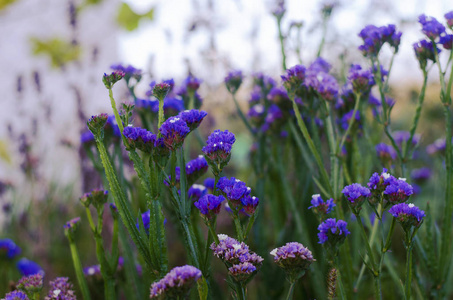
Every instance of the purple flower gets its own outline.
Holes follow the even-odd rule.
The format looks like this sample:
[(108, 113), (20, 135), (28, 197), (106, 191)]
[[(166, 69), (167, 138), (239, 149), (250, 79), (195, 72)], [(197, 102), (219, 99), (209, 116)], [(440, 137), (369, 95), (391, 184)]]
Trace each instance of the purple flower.
[(189, 134), (190, 130), (185, 121), (178, 117), (171, 117), (163, 123), (159, 129), (161, 133), (164, 140), (165, 145), (171, 150), (175, 150), (182, 146), (185, 137)]
[[(410, 137), (410, 132), (408, 131), (397, 131), (393, 133), (393, 136), (396, 143), (401, 147), (402, 147), (403, 143), (407, 143)], [(420, 134), (414, 134), (412, 141), (412, 146), (416, 146), (419, 142), (421, 137)]]
[(217, 129), (208, 137), (206, 146), (202, 147), (202, 152), (204, 153), (208, 163), (216, 165), (221, 165), (220, 168), (222, 169), (224, 164), (225, 165), (230, 161), (232, 147), (236, 139), (233, 133), (229, 132), (228, 130), (222, 131)]
[(388, 202), (392, 204), (396, 204), (404, 202), (413, 194), (413, 189), (411, 185), (406, 182), (404, 178), (401, 178), (396, 180), (392, 180), (389, 185), (385, 188), (384, 193), (384, 197)]
[(331, 70), (332, 66), (324, 59), (321, 57), (317, 57), (311, 64), (309, 67), (309, 70), (312, 71), (327, 73)]
[(265, 109), (265, 107), (261, 104), (256, 104), (252, 106), (251, 106), (249, 110), (247, 116), (251, 119), (252, 123), (256, 126), (258, 126), (262, 124), (264, 120), (264, 116), (266, 112)]
[(221, 204), (225, 199), (222, 195), (218, 196), (210, 195), (212, 194), (208, 194), (203, 196), (200, 199), (194, 203), (195, 207), (199, 209), (201, 214), (207, 219), (211, 219), (215, 217), (220, 211)]
[(357, 215), (360, 210), (360, 207), (363, 203), (371, 194), (370, 190), (368, 188), (364, 187), (357, 183), (354, 183), (350, 185), (345, 187), (342, 191), (342, 192), (345, 196), (355, 215), (356, 214)]
[(247, 214), (252, 215), (254, 212), (255, 214), (256, 207), (257, 207), (259, 203), (259, 199), (257, 197), (248, 195), (249, 196), (246, 196), (241, 199), (241, 203), (243, 207), (243, 209)]
[(207, 112), (200, 110), (193, 109), (191, 110), (186, 110), (179, 113), (178, 117), (179, 117), (186, 122), (190, 129), (192, 131), (198, 127), (207, 114)]
[(322, 223), (318, 226), (319, 234), (318, 232), (319, 244), (323, 244), (327, 242), (334, 247), (343, 243), (347, 235), (351, 233), (346, 229), (347, 223), (342, 220), (335, 221), (337, 220), (334, 218), (329, 218)]
[(248, 262), (244, 262), (242, 263), (236, 264), (229, 268), (228, 267), (229, 275), (231, 276), (238, 282), (248, 281), (256, 272), (257, 270), (255, 266), (252, 263)]
[(453, 29), (453, 11), (449, 11), (451, 12), (446, 13), (444, 16), (450, 29)]
[(189, 184), (192, 184), (207, 172), (208, 168), (208, 164), (205, 158), (201, 155), (197, 158), (192, 160), (187, 163), (185, 167), (187, 178)]
[(276, 2), (276, 6), (272, 9), (271, 13), (278, 19), (280, 20), (282, 18), (286, 11), (285, 2), (285, 0), (277, 0)]
[(38, 274), (44, 275), (44, 272), (40, 266), (36, 263), (25, 258), (21, 258), (17, 263), (16, 266), (22, 276), (27, 276), (31, 275)]
[(283, 82), (284, 87), (289, 91), (294, 91), (298, 89), (303, 83), (305, 79), (305, 75), (306, 69), (303, 65), (296, 65), (286, 70), (286, 75), (282, 75), (281, 78)]
[[(163, 107), (164, 111), (164, 115), (167, 117), (175, 116), (184, 110), (184, 101), (176, 98), (168, 97), (164, 99), (164, 103)], [(158, 111), (158, 105), (155, 105), (154, 107), (156, 114)]]
[(115, 71), (107, 75), (105, 72), (102, 78), (102, 80), (104, 84), (107, 89), (111, 89), (115, 83), (122, 79), (125, 75), (125, 73), (121, 71)]
[(194, 184), (189, 188), (188, 192), (188, 196), (191, 201), (194, 202), (198, 201), (199, 199), (207, 194), (207, 189), (205, 186), (198, 184)]
[(331, 198), (324, 202), (320, 195), (321, 194), (313, 194), (311, 202), (312, 206), (308, 207), (308, 209), (312, 209), (313, 207), (314, 212), (318, 214), (322, 217), (326, 215), (332, 211), (332, 210), (336, 205), (333, 199)]
[(386, 189), (386, 187), (392, 183), (392, 182), (398, 180), (387, 172), (387, 169), (384, 168), (381, 174), (375, 173), (372, 175), (367, 185), (370, 190), (372, 194), (368, 199), (371, 205), (375, 205), (380, 201), (382, 192)]
[(108, 118), (108, 115), (104, 113), (101, 113), (101, 114), (93, 116), (87, 121), (87, 125), (89, 129), (94, 135), (97, 134), (98, 134), (103, 130)]
[(253, 78), (254, 84), (258, 86), (260, 88), (261, 92), (266, 93), (276, 86), (276, 81), (272, 78), (262, 73), (255, 73), (254, 75), (253, 73)]
[(228, 73), (224, 80), (227, 88), (230, 93), (235, 94), (239, 88), (242, 83), (243, 79), (242, 71), (238, 70), (236, 71), (232, 71)]
[(59, 277), (52, 281), (50, 283), (50, 287), (51, 285), (48, 295), (44, 298), (47, 300), (75, 300), (77, 299), (75, 293), (73, 289), (73, 285), (69, 280), (69, 278), (65, 277)]
[(140, 79), (142, 74), (142, 70), (136, 68), (131, 65), (113, 64), (115, 65), (111, 65), (110, 68), (115, 71), (123, 72), (124, 74), (124, 76), (127, 81), (132, 77), (139, 79)]
[[(108, 198), (108, 192), (107, 190), (99, 189), (95, 189), (88, 193), (85, 193), (79, 200), (85, 207), (89, 207), (92, 203), (96, 209), (103, 209), (104, 204), (107, 202)], [(69, 222), (74, 222), (74, 219)]]
[(75, 217), (77, 218), (74, 218), (69, 221), (64, 225), (64, 229), (66, 230), (73, 231), (77, 229), (80, 224), (80, 217)]
[(100, 267), (100, 265), (98, 264), (96, 265), (94, 265), (86, 267), (83, 268), (83, 272), (85, 277), (89, 277), (94, 276), (100, 279), (102, 278)]
[(425, 212), (419, 209), (418, 207), (411, 203), (408, 204), (404, 203), (399, 204), (395, 205), (389, 209), (389, 213), (393, 215), (401, 224), (405, 230), (409, 230), (412, 226), (419, 227), (423, 221), (423, 219), (425, 216)]
[(426, 149), (427, 153), (431, 155), (434, 155), (438, 153), (444, 154), (445, 152), (446, 146), (446, 142), (445, 138), (443, 139), (437, 139), (434, 143), (427, 146)]
[(190, 75), (184, 80), (183, 85), (188, 91), (194, 92), (199, 89), (200, 86), (202, 82), (202, 80), (197, 78), (192, 75)]
[(327, 101), (334, 101), (337, 97), (339, 89), (339, 86), (337, 80), (331, 75), (327, 73), (319, 73), (317, 78), (319, 83), (316, 87), (316, 90), (323, 99)]
[(413, 43), (413, 48), (421, 69), (423, 70), (426, 69), (427, 63), (429, 59), (433, 62), (437, 61), (436, 60), (435, 51), (437, 51), (438, 55), (441, 51), (433, 42), (425, 40), (422, 40), (417, 43)]
[[(149, 235), (150, 222), (151, 218), (150, 210), (147, 210), (147, 211), (141, 214), (141, 218), (139, 218), (137, 220), (136, 226), (139, 231), (140, 229), (140, 223), (139, 225), (140, 219), (141, 219), (142, 223), (147, 235)], [(164, 221), (164, 225), (166, 224), (167, 220), (165, 217)]]
[(283, 109), (289, 109), (292, 107), (292, 103), (289, 98), (287, 92), (284, 88), (278, 87), (273, 87), (267, 96), (268, 97), (266, 98), (274, 104), (276, 104)]
[(446, 34), (448, 35), (441, 36), (439, 42), (444, 48), (445, 49), (450, 50), (452, 49), (453, 41), (453, 35), (451, 34)]
[(0, 257), (2, 260), (5, 256), (8, 259), (13, 259), (18, 256), (21, 252), (21, 248), (16, 245), (12, 240), (7, 238), (8, 239), (0, 239)]
[(426, 182), (431, 176), (431, 171), (429, 168), (425, 167), (418, 169), (414, 169), (411, 173), (411, 177), (414, 182), (418, 184), (422, 184)]
[(18, 282), (16, 286), (20, 290), (24, 292), (28, 295), (32, 297), (34, 296), (34, 294), (38, 293), (42, 290), (43, 286), (43, 275), (41, 274), (33, 274), (35, 275), (26, 276), (22, 277)]
[(434, 40), (435, 39), (445, 32), (445, 27), (433, 17), (428, 17), (424, 14), (420, 15), (418, 20), (419, 22), (422, 26), (422, 32), (429, 38)]
[(267, 114), (264, 120), (265, 122), (261, 128), (261, 131), (265, 132), (269, 130), (278, 131), (280, 130), (282, 124), (285, 120), (283, 117), (283, 113), (279, 106), (275, 104), (272, 104), (268, 109)]
[(214, 191), (215, 179), (211, 177), (209, 177), (204, 180), (204, 186), (211, 192), (213, 192)]
[(89, 144), (94, 144), (95, 140), (94, 136), (91, 131), (86, 131), (82, 133), (80, 137), (80, 140), (82, 144), (91, 145)]
[(402, 33), (396, 31), (395, 25), (391, 24), (390, 25), (378, 27), (374, 25), (367, 25), (359, 34), (363, 41), (363, 45), (359, 46), (359, 50), (362, 51), (363, 56), (377, 56), (379, 53), (383, 45), (387, 42), (390, 46), (394, 48), (395, 54), (398, 50)]
[(254, 265), (257, 269), (262, 265), (263, 258), (256, 254), (250, 251), (248, 246), (244, 242), (239, 242), (235, 239), (228, 236), (224, 234), (218, 234), (219, 244), (212, 243), (210, 247), (214, 255), (224, 261), (232, 264), (236, 264), (248, 262)]
[[(350, 121), (354, 112), (354, 110), (352, 110), (343, 115), (340, 121), (340, 125), (342, 129), (346, 131), (348, 129)], [(359, 126), (361, 125), (357, 123), (360, 121), (360, 112), (361, 111), (357, 110), (355, 116), (355, 121), (356, 121), (355, 125), (359, 125)]]
[(280, 267), (284, 269), (291, 281), (296, 280), (302, 276), (311, 264), (312, 262), (316, 261), (313, 257), (311, 251), (300, 243), (296, 242), (290, 242), (285, 245), (281, 247), (275, 249), (270, 252), (271, 255), (274, 256), (274, 262)]
[(202, 276), (202, 272), (198, 269), (194, 267), (189, 265), (174, 268), (169, 272), (159, 281), (152, 284), (150, 292), (150, 299), (157, 298), (161, 295), (165, 295), (165, 299), (181, 299), (185, 298), (188, 294), (190, 290), (194, 285)]
[(363, 68), (359, 65), (353, 64), (350, 69), (349, 71), (348, 80), (350, 80), (353, 88), (354, 93), (359, 93), (363, 95), (365, 95), (369, 93), (371, 89), (371, 88), (375, 83), (373, 75), (371, 71), (369, 70), (361, 69)]
[(5, 298), (1, 299), (4, 300), (29, 300), (28, 296), (23, 292), (21, 291), (16, 291), (18, 290), (11, 292), (10, 292), (5, 295)]
[(247, 187), (245, 183), (233, 177), (230, 180), (226, 177), (221, 177), (217, 183), (217, 187), (228, 200), (230, 207), (234, 210), (240, 210), (242, 207), (242, 202), (243, 198), (249, 196), (251, 192), (251, 188)]
[(151, 132), (139, 127), (134, 127), (128, 126), (124, 128), (123, 133), (125, 137), (128, 141), (132, 150), (136, 148), (146, 153), (152, 153), (154, 146), (155, 141), (156, 143), (157, 136)]
[(390, 162), (395, 160), (397, 156), (397, 154), (393, 147), (384, 143), (380, 143), (375, 146), (376, 153), (383, 163)]

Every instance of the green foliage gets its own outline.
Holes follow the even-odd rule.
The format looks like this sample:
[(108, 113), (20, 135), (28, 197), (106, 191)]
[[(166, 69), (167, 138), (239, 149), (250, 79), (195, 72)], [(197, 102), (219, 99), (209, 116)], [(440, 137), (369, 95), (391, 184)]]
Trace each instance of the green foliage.
[(31, 40), (32, 46), (32, 50), (34, 55), (44, 55), (48, 56), (51, 60), (51, 66), (55, 68), (61, 67), (70, 62), (76, 60), (80, 57), (81, 50), (79, 46), (71, 44), (71, 43), (58, 38), (54, 38), (47, 40), (41, 40), (32, 36)]
[(138, 27), (140, 20), (144, 19), (153, 20), (154, 18), (154, 8), (152, 8), (147, 12), (143, 14), (138, 14), (134, 12), (128, 4), (124, 3), (123, 2), (118, 10), (117, 19), (118, 24), (123, 28), (128, 31), (132, 31), (136, 29)]
[(0, 11), (4, 9), (8, 6), (12, 4), (18, 0), (0, 0)]

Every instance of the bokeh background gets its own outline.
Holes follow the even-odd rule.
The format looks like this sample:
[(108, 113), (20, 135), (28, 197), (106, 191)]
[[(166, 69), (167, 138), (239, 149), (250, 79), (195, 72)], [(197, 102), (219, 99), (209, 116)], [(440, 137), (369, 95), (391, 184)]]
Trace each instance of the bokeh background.
[[(210, 113), (210, 126), (237, 132), (238, 142), (233, 151), (233, 163), (239, 172), (248, 172), (242, 169), (252, 142), (236, 114), (233, 102), (222, 83), (228, 71), (241, 68), (246, 76), (261, 71), (277, 79), (282, 72), (280, 48), (276, 23), (270, 12), (276, 4), (270, 0), (129, 0), (0, 0), (0, 92), (0, 237), (15, 236), (27, 256), (40, 261), (46, 271), (51, 274), (61, 273), (64, 267), (54, 262), (63, 261), (68, 254), (50, 246), (60, 237), (65, 242), (61, 225), (80, 211), (78, 197), (100, 183), (81, 146), (80, 135), (86, 128), (86, 120), (93, 114), (111, 111), (107, 92), (100, 78), (115, 63), (131, 64), (143, 70), (144, 76), (136, 92), (139, 97), (144, 97), (150, 81), (172, 78), (179, 84), (189, 73), (203, 79), (200, 93), (204, 101), (202, 108)], [(413, 113), (414, 102), (422, 77), (411, 45), (421, 38), (417, 17), (423, 13), (442, 19), (444, 13), (453, 8), (450, 0), (373, 0), (311, 1), (286, 0), (287, 13), (283, 25), (286, 30), (287, 66), (311, 62), (315, 57), (323, 32), (321, 11), (324, 6), (334, 4), (334, 9), (326, 28), (326, 40), (322, 56), (333, 65), (336, 74), (342, 74), (352, 62), (365, 63), (357, 47), (361, 41), (357, 34), (366, 25), (396, 24), (403, 33), (401, 50), (395, 59), (390, 85), (396, 100), (393, 129), (404, 128)], [(436, 128), (443, 128), (436, 120), (442, 113), (438, 104), (438, 92), (434, 71), (430, 76), (426, 102), (421, 124), (422, 144), (429, 144), (444, 133), (436, 134)], [(129, 101), (125, 85), (117, 84), (114, 91), (118, 101)], [(246, 80), (237, 97), (246, 108), (250, 86)], [(386, 65), (390, 57), (390, 50), (383, 60)]]

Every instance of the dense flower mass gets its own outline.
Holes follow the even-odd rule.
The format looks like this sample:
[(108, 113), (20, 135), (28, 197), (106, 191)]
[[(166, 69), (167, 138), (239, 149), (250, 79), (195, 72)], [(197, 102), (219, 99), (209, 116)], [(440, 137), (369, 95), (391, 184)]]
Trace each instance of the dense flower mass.
[(194, 182), (208, 171), (208, 164), (204, 156), (200, 155), (195, 159), (192, 160), (187, 163), (185, 168), (187, 177), (189, 182)]
[(188, 196), (191, 201), (194, 202), (198, 201), (201, 197), (206, 195), (207, 193), (207, 188), (203, 185), (198, 184), (194, 184), (189, 188), (188, 192)]
[(329, 218), (322, 223), (318, 226), (319, 234), (318, 232), (319, 244), (323, 244), (327, 242), (334, 247), (344, 242), (346, 236), (351, 233), (346, 229), (347, 224), (344, 220), (339, 220), (337, 222), (335, 218)]
[(429, 38), (434, 40), (434, 39), (438, 38), (441, 34), (445, 32), (445, 26), (444, 26), (436, 19), (432, 17), (428, 17), (424, 14), (420, 15), (418, 20), (419, 22), (422, 26), (422, 32)]
[(130, 149), (134, 149), (136, 148), (142, 151), (147, 153), (151, 153), (154, 147), (155, 141), (156, 143), (157, 136), (151, 132), (150, 132), (143, 128), (128, 126), (124, 128), (123, 133), (125, 137), (128, 140)]
[(59, 277), (52, 281), (50, 283), (50, 287), (51, 286), (47, 296), (46, 295), (45, 300), (75, 300), (77, 299), (75, 293), (73, 289), (73, 285), (69, 280), (69, 278), (65, 277)]
[(359, 50), (363, 53), (364, 56), (377, 56), (381, 49), (384, 44), (387, 43), (393, 48), (395, 53), (397, 52), (400, 44), (402, 33), (397, 31), (395, 25), (391, 24), (390, 25), (378, 27), (374, 25), (367, 25), (359, 34), (363, 41), (363, 45), (359, 46)]
[(413, 194), (413, 187), (409, 184), (407, 183), (405, 179), (401, 178), (400, 179), (392, 180), (389, 185), (385, 188), (384, 193), (384, 199), (388, 201), (389, 203), (394, 204), (401, 203), (407, 201), (409, 197)]
[(381, 161), (385, 163), (394, 161), (397, 157), (397, 153), (394, 148), (390, 145), (384, 143), (380, 143), (375, 146), (376, 153), (377, 155), (381, 160)]
[(190, 75), (184, 80), (183, 84), (183, 88), (184, 87), (189, 91), (194, 92), (199, 89), (200, 86), (202, 82), (202, 80), (191, 75)]
[(236, 140), (234, 134), (227, 130), (223, 131), (219, 130), (216, 130), (208, 137), (206, 145), (202, 148), (202, 152), (204, 153), (207, 160), (211, 163), (216, 165), (227, 164), (229, 161), (231, 154), (232, 146)]
[(252, 276), (253, 276), (257, 269), (252, 263), (248, 262), (244, 262), (242, 263), (236, 264), (229, 268), (228, 267), (229, 275), (231, 276), (238, 282), (246, 281), (247, 280)]
[(353, 64), (350, 69), (349, 71), (348, 80), (350, 80), (352, 84), (353, 90), (356, 94), (357, 93), (364, 95), (369, 93), (371, 89), (371, 88), (375, 83), (372, 71), (371, 70), (363, 69), (360, 65), (354, 64)]
[(255, 213), (257, 207), (259, 203), (259, 199), (257, 197), (248, 195), (241, 199), (241, 203), (244, 211), (248, 214), (250, 215), (254, 213)]
[(115, 65), (111, 65), (110, 68), (115, 71), (124, 73), (125, 80), (128, 80), (133, 77), (137, 79), (138, 80), (140, 79), (142, 74), (142, 70), (136, 68), (131, 65), (113, 64)]
[(4, 300), (29, 300), (29, 298), (24, 292), (15, 290), (17, 291), (10, 292), (5, 295), (5, 298), (1, 299)]
[(355, 213), (358, 213), (360, 207), (364, 202), (371, 194), (370, 190), (368, 188), (364, 187), (357, 183), (353, 183), (353, 184), (346, 186), (342, 191), (342, 192), (345, 196), (347, 199), (349, 204)]
[(286, 70), (286, 75), (281, 75), (281, 78), (283, 82), (283, 84), (288, 91), (291, 90), (295, 90), (299, 88), (303, 83), (305, 79), (305, 75), (306, 69), (303, 65), (296, 65)]
[(290, 242), (285, 245), (281, 247), (275, 249), (270, 252), (271, 255), (274, 256), (274, 262), (279, 266), (284, 269), (291, 281), (296, 280), (303, 275), (306, 269), (315, 261), (310, 250), (301, 244), (297, 242)]
[(18, 269), (22, 276), (27, 276), (37, 274), (41, 274), (43, 276), (44, 272), (40, 265), (37, 264), (37, 263), (27, 259), (28, 258), (22, 258), (16, 263), (17, 269)]
[(41, 274), (33, 274), (35, 275), (25, 276), (23, 277), (18, 281), (17, 286), (18, 289), (24, 292), (28, 295), (35, 295), (33, 294), (38, 293), (42, 290), (43, 286), (43, 275)]
[(214, 255), (222, 260), (234, 265), (241, 263), (248, 262), (254, 265), (258, 270), (262, 263), (263, 258), (256, 254), (250, 251), (248, 246), (244, 243), (239, 241), (224, 234), (218, 234), (219, 244), (212, 243), (211, 247), (210, 247)]
[(232, 71), (228, 73), (224, 80), (227, 88), (230, 93), (235, 94), (241, 85), (243, 80), (243, 78), (242, 71), (238, 70), (236, 71)]
[(7, 259), (12, 259), (18, 256), (21, 252), (21, 248), (14, 243), (11, 239), (0, 239), (0, 259), (4, 257), (9, 258)]
[(207, 112), (200, 110), (193, 109), (191, 110), (187, 110), (180, 112), (178, 116), (183, 120), (185, 121), (187, 125), (190, 129), (192, 131), (198, 127), (207, 114)]
[(416, 57), (419, 62), (420, 67), (422, 70), (426, 69), (427, 63), (429, 59), (433, 62), (437, 61), (436, 60), (436, 57), (435, 52), (440, 53), (441, 51), (433, 42), (425, 40), (422, 40), (417, 43), (413, 43), (413, 47)]
[(425, 212), (419, 209), (418, 207), (411, 203), (408, 204), (404, 203), (399, 204), (395, 205), (389, 209), (389, 213), (391, 214), (400, 222), (404, 229), (408, 229), (413, 226), (418, 227), (421, 225), (425, 216)]
[(209, 194), (202, 196), (199, 200), (194, 203), (195, 207), (199, 209), (201, 214), (205, 217), (205, 218), (210, 219), (214, 218), (220, 211), (221, 204), (225, 199), (222, 195), (218, 196), (217, 196)]
[(166, 299), (184, 299), (187, 295), (195, 283), (201, 278), (202, 274), (200, 270), (194, 267), (189, 265), (174, 268), (169, 272), (159, 281), (152, 284), (150, 292), (150, 299), (157, 298), (164, 294)]
[(251, 188), (246, 186), (246, 184), (238, 179), (234, 178), (221, 177), (217, 183), (217, 187), (228, 200), (229, 204), (231, 208), (237, 210), (241, 208), (242, 203), (242, 199), (250, 195), (251, 191)]
[(311, 206), (307, 208), (316, 211), (314, 212), (323, 216), (331, 212), (332, 210), (336, 205), (333, 199), (332, 198), (325, 201), (321, 198), (320, 194), (314, 194), (313, 196), (312, 194)]
[(164, 143), (169, 149), (174, 150), (180, 147), (184, 141), (184, 138), (189, 134), (190, 130), (185, 121), (178, 117), (171, 117), (165, 121), (159, 129), (162, 135)]

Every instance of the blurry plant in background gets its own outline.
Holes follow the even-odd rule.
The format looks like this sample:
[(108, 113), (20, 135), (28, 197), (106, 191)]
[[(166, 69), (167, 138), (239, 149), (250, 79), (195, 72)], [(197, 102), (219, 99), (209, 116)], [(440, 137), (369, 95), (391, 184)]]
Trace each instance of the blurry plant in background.
[[(425, 38), (412, 46), (423, 77), (422, 85), (411, 91), (416, 110), (401, 101), (401, 87), (389, 77), (395, 72), (394, 57), (401, 52), (401, 29), (394, 25), (364, 27), (359, 34), (363, 44), (350, 43), (343, 48), (356, 48), (364, 56), (362, 60), (351, 54), (331, 51), (345, 42), (330, 39), (332, 18), (342, 3), (323, 3), (315, 31), (300, 22), (290, 23), (287, 18), (289, 11), (284, 1), (277, 1), (270, 12), (276, 22), (281, 80), (257, 71), (251, 77), (238, 70), (229, 72), (221, 90), (214, 83), (219, 70), (231, 69), (226, 62), (219, 63), (214, 1), (207, 1), (208, 19), (196, 18), (188, 31), (193, 34), (202, 28), (208, 29), (208, 43), (203, 58), (208, 68), (204, 81), (195, 76), (192, 61), (187, 62), (188, 75), (184, 81), (169, 79), (155, 82), (152, 74), (129, 65), (115, 64), (101, 77), (111, 102), (102, 106), (103, 114), (95, 115), (89, 96), (107, 100), (107, 94), (90, 93), (79, 79), (69, 76), (64, 91), (74, 93), (76, 101), (70, 114), (78, 121), (70, 124), (80, 135), (80, 144), (63, 139), (63, 144), (81, 166), (80, 178), (68, 185), (48, 184), (45, 167), (64, 165), (38, 155), (40, 137), (61, 121), (52, 120), (52, 102), (39, 98), (46, 110), (20, 115), (33, 118), (32, 131), (10, 125), (9, 135), (18, 137), (21, 166), (25, 181), (32, 188), (22, 191), (14, 181), (4, 181), (0, 186), (4, 228), (0, 237), (0, 295), (7, 294), (4, 299), (37, 299), (41, 296), (92, 299), (184, 299), (226, 299), (230, 295), (236, 299), (367, 298), (445, 299), (451, 296), (452, 233), (453, 189), (449, 183), (453, 176), (451, 114), (453, 11), (440, 20), (423, 15), (418, 18)], [(63, 74), (109, 57), (104, 45), (92, 47), (79, 36), (79, 19), (106, 4), (101, 1), (86, 1), (68, 6), (71, 41), (35, 38), (35, 50)], [(128, 4), (123, 3), (110, 14), (126, 31), (138, 28), (140, 20), (155, 18), (154, 7), (145, 12), (135, 13)], [(33, 75), (34, 95), (43, 96), (49, 88), (43, 83), (46, 73), (35, 71)], [(318, 44), (315, 48), (301, 43), (303, 34), (312, 35)], [(21, 74), (17, 80), (17, 98), (24, 96), (23, 79)], [(15, 161), (7, 151), (1, 151), (4, 162)], [(58, 139), (52, 135), (47, 149), (56, 148)], [(17, 201), (23, 194), (31, 200), (21, 207)], [(428, 79), (437, 68), (438, 74), (432, 88)], [(221, 104), (212, 101), (215, 97), (233, 98)], [(46, 115), (50, 125), (43, 127), (38, 118)], [(103, 87), (96, 74), (93, 86)], [(438, 110), (443, 110), (445, 121), (439, 121)], [(88, 128), (74, 124), (87, 121)], [(201, 12), (204, 8), (199, 2), (194, 4)], [(291, 60), (300, 64), (288, 68)]]

